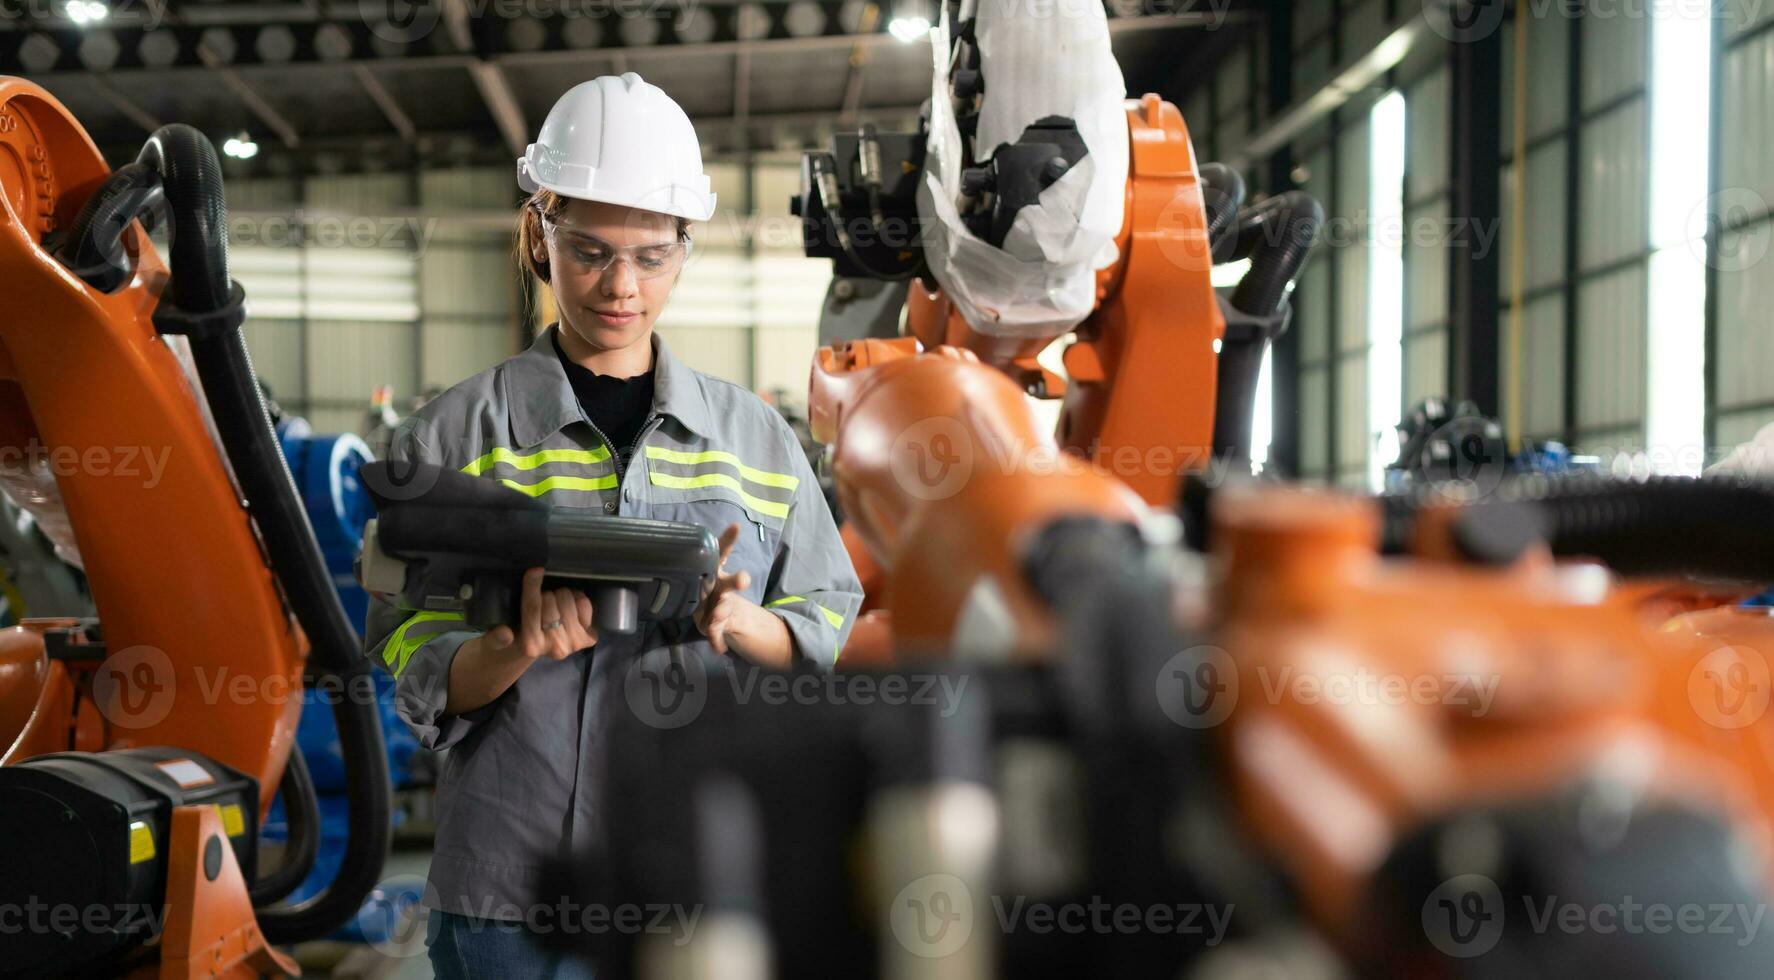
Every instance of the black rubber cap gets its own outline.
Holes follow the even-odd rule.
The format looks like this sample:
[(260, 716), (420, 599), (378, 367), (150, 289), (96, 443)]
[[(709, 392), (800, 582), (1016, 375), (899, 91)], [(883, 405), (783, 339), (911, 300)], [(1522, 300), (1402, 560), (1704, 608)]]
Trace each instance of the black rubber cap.
[(1547, 539), (1547, 518), (1540, 507), (1527, 503), (1508, 502), (1483, 505), (1467, 509), (1454, 518), (1450, 530), (1453, 545), (1460, 556), (1476, 564), (1491, 566), (1505, 566), (1513, 563), (1529, 548)]
[(223, 853), (223, 847), (221, 837), (212, 835), (205, 843), (203, 862), (203, 869), (207, 880), (214, 882), (219, 875), (222, 867)]

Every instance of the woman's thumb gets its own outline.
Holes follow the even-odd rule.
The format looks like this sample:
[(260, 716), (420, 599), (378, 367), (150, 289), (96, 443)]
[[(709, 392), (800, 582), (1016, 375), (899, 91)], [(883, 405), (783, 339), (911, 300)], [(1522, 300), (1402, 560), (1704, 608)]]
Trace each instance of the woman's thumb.
[(489, 648), (495, 650), (502, 650), (512, 645), (515, 641), (515, 632), (507, 625), (500, 625), (485, 633), (485, 641)]

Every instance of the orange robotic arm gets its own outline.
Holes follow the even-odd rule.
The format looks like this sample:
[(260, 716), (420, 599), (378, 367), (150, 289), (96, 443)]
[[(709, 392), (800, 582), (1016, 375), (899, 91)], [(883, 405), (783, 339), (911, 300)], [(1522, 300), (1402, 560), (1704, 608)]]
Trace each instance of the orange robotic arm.
[[(245, 312), (239, 287), (226, 277), (226, 214), (214, 148), (190, 127), (168, 126), (153, 134), (137, 161), (112, 173), (85, 132), (53, 96), (23, 79), (0, 77), (0, 280), (8, 284), (8, 308), (0, 323), (0, 470), (13, 492), (52, 487), (66, 509), (100, 623), (31, 622), (0, 637), (0, 810), (49, 864), (23, 859), (6, 882), (37, 900), (127, 908), (174, 905), (165, 920), (135, 918), (65, 936), (33, 930), (9, 967), (48, 974), (139, 964), (151, 938), (159, 976), (291, 974), (296, 967), (266, 946), (329, 933), (354, 913), (378, 877), (388, 841), (386, 759), (360, 643), (344, 616), (279, 452), (237, 328)], [(258, 826), (290, 764), (306, 674), (337, 683), (335, 714), (344, 744), (353, 823), (344, 865), (330, 889), (299, 908), (257, 909), (278, 897), (248, 890), (297, 883), (301, 875), (255, 876)], [(137, 220), (161, 207), (170, 227), (171, 265), (163, 263)], [(180, 361), (186, 343), (196, 376)]]
[[(75, 531), (110, 653), (97, 710), (105, 725), (95, 750), (136, 745), (181, 745), (254, 776), (264, 788), (278, 785), (299, 716), (306, 644), (289, 618), (242, 504), (207, 428), (187, 375), (151, 320), (166, 272), (138, 225), (126, 234), (127, 247), (140, 260), (133, 280), (109, 295), (84, 284), (43, 248), (43, 238), (67, 225), (109, 171), (85, 133), (51, 96), (22, 79), (0, 79), (0, 275), (9, 285), (9, 313), (0, 320), (0, 396), (8, 423), (1, 451), (14, 463), (34, 462), (52, 471)], [(75, 748), (63, 719), (34, 718), (23, 741), (17, 731), (0, 732), (9, 747), (4, 762)]]
[[(1049, 638), (1049, 625), (1012, 566), (1029, 531), (1061, 515), (1085, 513), (1133, 521), (1146, 504), (1163, 507), (1173, 502), (1182, 474), (1207, 464), (1213, 441), (1218, 341), (1225, 326), (1210, 280), (1211, 260), (1202, 186), (1186, 128), (1174, 106), (1150, 95), (1127, 104), (1132, 162), (1119, 261), (1097, 275), (1097, 309), (1080, 327), (1064, 358), (1070, 380), (1061, 379), (1035, 361), (1052, 339), (1011, 337), (973, 328), (948, 300), (914, 282), (908, 300), (908, 338), (853, 341), (819, 351), (813, 369), (810, 402), (815, 438), (832, 445), (837, 491), (849, 523), (848, 540), (867, 545), (857, 563), (874, 569), (883, 594), (874, 596), (902, 646), (942, 646), (956, 639), (961, 623), (993, 629), (973, 632), (972, 642), (995, 630), (1012, 649), (1033, 649)], [(1064, 399), (1056, 437), (1044, 432), (1024, 393)], [(883, 656), (846, 656), (849, 667)]]
[(1065, 380), (1043, 368), (1035, 359), (1052, 340), (1005, 337), (973, 328), (939, 291), (927, 292), (914, 280), (908, 299), (907, 331), (929, 348), (946, 345), (974, 351), (984, 362), (1002, 369), (1033, 396), (1065, 399), (1056, 435), (1061, 446), (1132, 487), (1147, 503), (1161, 507), (1173, 502), (1182, 474), (1206, 466), (1212, 449), (1219, 341), (1226, 327), (1211, 282), (1212, 263), (1202, 183), (1186, 125), (1175, 106), (1152, 94), (1128, 103), (1131, 166), (1118, 262), (1097, 274), (1097, 309), (1076, 330), (1076, 340), (1064, 350)]

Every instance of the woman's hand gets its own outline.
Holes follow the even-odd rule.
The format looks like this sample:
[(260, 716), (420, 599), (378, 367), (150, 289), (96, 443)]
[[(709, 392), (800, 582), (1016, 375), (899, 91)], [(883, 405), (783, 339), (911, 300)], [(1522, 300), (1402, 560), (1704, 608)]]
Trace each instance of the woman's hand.
[(544, 657), (560, 660), (597, 642), (592, 603), (584, 593), (566, 587), (544, 592), (541, 587), (545, 572), (540, 566), (526, 571), (523, 578), (520, 603), (521, 617), (516, 629), (509, 625), (499, 625), (478, 638), (482, 648), (489, 653), (528, 660)]
[(462, 644), (451, 665), (446, 714), (461, 714), (483, 706), (498, 698), (539, 658), (561, 660), (598, 642), (591, 601), (582, 593), (571, 589), (541, 590), (545, 569), (536, 566), (524, 573), (520, 602), (520, 622), (514, 627), (504, 623)]
[(730, 573), (724, 567), (742, 531), (739, 523), (730, 524), (720, 537), (720, 567), (712, 587), (705, 595), (694, 614), (695, 623), (717, 653), (735, 652), (759, 663), (785, 667), (792, 661), (792, 640), (786, 625), (778, 618), (744, 596), (752, 581), (750, 573), (743, 569)]

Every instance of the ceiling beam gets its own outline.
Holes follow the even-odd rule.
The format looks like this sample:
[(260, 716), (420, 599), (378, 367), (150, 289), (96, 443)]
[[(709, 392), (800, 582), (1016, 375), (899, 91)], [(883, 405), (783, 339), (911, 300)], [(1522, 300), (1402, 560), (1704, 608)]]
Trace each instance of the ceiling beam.
[[(772, 128), (806, 129), (811, 133), (836, 131), (839, 127), (831, 110), (775, 113), (751, 113), (746, 123), (753, 132)], [(311, 134), (303, 139), (300, 148), (303, 152), (335, 152), (370, 146), (398, 147), (405, 141), (396, 134), (383, 130), (370, 134), (342, 133)], [(859, 121), (885, 126), (914, 125), (921, 109), (919, 105), (866, 106), (859, 112)], [(717, 144), (731, 139), (739, 122), (730, 115), (692, 116), (692, 123), (700, 135)], [(486, 133), (478, 130), (420, 130), (415, 135), (415, 142), (436, 144), (456, 140), (486, 144)]]
[(477, 62), (469, 66), (470, 73), (508, 148), (515, 157), (522, 156), (529, 143), (529, 135), (520, 104), (503, 70), (497, 63)]
[(1371, 90), (1420, 43), (1434, 43), (1441, 40), (1430, 28), (1425, 14), (1418, 13), (1377, 43), (1374, 47), (1352, 59), (1328, 81), (1272, 118), (1270, 122), (1251, 137), (1224, 162), (1240, 170), (1274, 153), (1316, 123), (1362, 94)]
[(104, 73), (94, 72), (90, 78), (102, 98), (122, 115), (151, 134), (159, 130), (163, 124), (158, 118), (128, 99)]
[(406, 142), (410, 143), (415, 140), (417, 131), (413, 122), (386, 88), (366, 65), (358, 64), (353, 66), (353, 72), (360, 85), (375, 103), (390, 123)]
[(750, 99), (751, 53), (750, 49), (743, 49), (735, 55), (734, 79), (733, 84), (734, 96), (732, 120), (739, 142), (738, 151), (742, 156), (750, 150)]
[[(244, 72), (275, 71), (286, 76), (306, 70), (332, 73), (356, 63), (369, 64), (381, 73), (458, 67), (468, 59), (482, 59), (506, 66), (558, 65), (581, 68), (588, 61), (612, 61), (618, 71), (641, 70), (654, 61), (702, 58), (731, 58), (743, 47), (755, 55), (839, 50), (868, 52), (878, 46), (901, 44), (885, 31), (751, 40), (731, 39), (706, 42), (515, 51), (502, 48), (501, 22), (478, 22), (482, 47), (475, 46), (465, 0), (448, 0), (444, 31), (433, 31), (414, 40), (400, 56), (386, 57), (370, 43), (370, 32), (354, 8), (351, 22), (324, 20), (341, 27), (354, 39), (352, 56), (339, 61), (324, 60), (309, 45), (299, 48), (291, 62), (260, 62), (252, 36), (244, 37), (231, 67)], [(1110, 35), (1198, 28), (1212, 29), (1256, 19), (1255, 14), (1236, 10), (1109, 18)], [(114, 73), (161, 76), (204, 64), (187, 56), (167, 68), (141, 68), (133, 56), (148, 28), (106, 25), (126, 53)], [(83, 31), (51, 28), (47, 32), (64, 52), (57, 68), (28, 74), (34, 79), (87, 74), (76, 54)], [(0, 17), (0, 74), (25, 74), (17, 54), (24, 32), (4, 30), (5, 19)], [(206, 21), (168, 16), (156, 30), (171, 31), (181, 39), (181, 51), (191, 52)], [(287, 18), (277, 22), (312, 27), (316, 19)], [(840, 4), (823, 3), (835, 18)], [(249, 34), (254, 27), (267, 25), (246, 25), (239, 29)]]
[(521, 107), (502, 67), (497, 63), (479, 57), (470, 23), (470, 13), (466, 0), (445, 0), (444, 21), (450, 39), (458, 51), (474, 58), (466, 67), (513, 158), (522, 156), (529, 142), (528, 133)]
[(198, 55), (208, 69), (241, 99), (266, 128), (276, 135), (287, 148), (298, 147), (300, 141), (295, 127), (258, 94), (252, 87), (207, 44), (198, 44)]
[[(853, 122), (856, 114), (860, 109), (868, 51), (861, 43), (852, 44), (849, 56), (849, 68), (840, 113), (840, 121), (846, 123)], [(879, 20), (879, 5), (871, 0), (860, 11), (857, 34), (869, 35), (875, 31)]]

